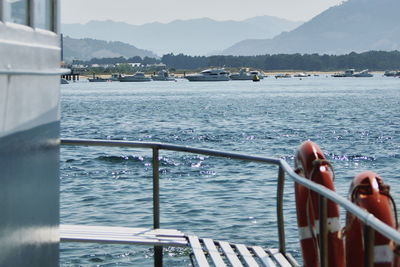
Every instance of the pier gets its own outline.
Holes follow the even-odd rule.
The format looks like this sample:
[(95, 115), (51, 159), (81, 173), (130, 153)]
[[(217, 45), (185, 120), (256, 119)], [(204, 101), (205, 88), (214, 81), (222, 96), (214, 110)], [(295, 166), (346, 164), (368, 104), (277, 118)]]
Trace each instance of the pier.
[(73, 69), (71, 69), (71, 71), (69, 74), (65, 74), (61, 76), (61, 78), (66, 79), (68, 81), (75, 81), (79, 80), (79, 78), (80, 74)]

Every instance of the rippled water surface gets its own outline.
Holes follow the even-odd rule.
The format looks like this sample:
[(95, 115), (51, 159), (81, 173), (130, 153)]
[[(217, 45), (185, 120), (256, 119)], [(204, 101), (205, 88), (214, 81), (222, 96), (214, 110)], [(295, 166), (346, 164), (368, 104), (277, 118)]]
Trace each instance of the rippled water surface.
[[(339, 195), (346, 196), (351, 181), (355, 174), (367, 169), (375, 171), (390, 185), (394, 198), (400, 200), (400, 79), (386, 78), (376, 74), (373, 78), (333, 78), (324, 76), (317, 77), (282, 79), (267, 78), (258, 83), (242, 81), (192, 83), (185, 80), (173, 82), (123, 83), (88, 83), (83, 81), (61, 86), (62, 105), (61, 136), (97, 139), (155, 141), (286, 159), (291, 166), (297, 148), (304, 140), (311, 139), (319, 145), (334, 168), (336, 175), (335, 185)], [(176, 229), (203, 237), (268, 247), (278, 247), (275, 208), (278, 167), (191, 154), (160, 151), (161, 227)], [(63, 147), (61, 151), (61, 223), (138, 227), (152, 227), (152, 186), (151, 151), (138, 149), (90, 147)], [(63, 244), (61, 246), (61, 266), (152, 266), (153, 248), (97, 244)], [(292, 181), (286, 180), (284, 202), (285, 228), (288, 250), (300, 261), (294, 198)], [(186, 249), (169, 249), (164, 251), (165, 266), (192, 266)]]

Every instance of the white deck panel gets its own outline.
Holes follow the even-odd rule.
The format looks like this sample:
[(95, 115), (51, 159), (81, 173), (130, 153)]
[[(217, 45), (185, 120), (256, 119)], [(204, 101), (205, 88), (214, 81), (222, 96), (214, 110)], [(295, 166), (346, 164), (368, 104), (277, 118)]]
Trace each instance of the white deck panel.
[(182, 232), (172, 229), (158, 229), (138, 228), (118, 227), (96, 226), (74, 225), (60, 225), (59, 234), (60, 232), (60, 240), (64, 242), (98, 242), (122, 244), (158, 245), (163, 246), (187, 246), (187, 240)]

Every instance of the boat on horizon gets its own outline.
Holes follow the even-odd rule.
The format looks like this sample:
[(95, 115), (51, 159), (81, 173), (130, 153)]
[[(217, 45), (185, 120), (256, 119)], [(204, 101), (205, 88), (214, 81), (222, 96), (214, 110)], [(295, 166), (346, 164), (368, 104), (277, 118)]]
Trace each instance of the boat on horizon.
[(400, 71), (392, 70), (388, 70), (384, 72), (384, 76), (389, 77), (393, 77), (400, 76)]
[(111, 77), (108, 79), (111, 81), (119, 81), (119, 80), (122, 76), (122, 74), (118, 73), (112, 73)]
[(144, 76), (146, 75), (142, 72), (137, 72), (133, 75), (123, 76), (122, 75), (119, 79), (120, 82), (147, 82), (151, 81), (151, 78)]
[(239, 73), (233, 73), (229, 75), (230, 79), (233, 80), (254, 80), (256, 75), (258, 78), (259, 79), (263, 79), (263, 74), (260, 72), (256, 70), (248, 71), (250, 70), (246, 69), (242, 68), (243, 69), (240, 69)]
[(101, 76), (96, 76), (94, 73), (92, 78), (88, 78), (88, 81), (91, 82), (108, 82), (109, 80), (110, 79), (99, 77)]
[(156, 74), (154, 73), (151, 77), (152, 80), (157, 81), (176, 81), (175, 76), (174, 74), (170, 74), (167, 70), (161, 70)]
[(335, 73), (331, 76), (333, 77), (353, 77), (354, 73), (355, 73), (355, 69), (348, 69), (346, 70), (344, 71), (346, 72), (341, 72)]
[(299, 72), (301, 73), (298, 73), (294, 75), (293, 76), (293, 77), (302, 78), (306, 77), (310, 77), (311, 75), (304, 72)]
[(373, 76), (371, 73), (370, 74), (368, 69), (364, 69), (366, 70), (363, 70), (359, 72), (353, 74), (353, 77), (373, 77)]
[(276, 74), (275, 77), (276, 79), (281, 78), (291, 78), (292, 76), (288, 73), (284, 74), (282, 73), (278, 73), (280, 74)]
[(230, 80), (229, 73), (222, 68), (211, 68), (213, 69), (208, 69), (204, 70), (199, 73), (186, 75), (184, 78), (188, 79), (190, 81), (228, 81)]

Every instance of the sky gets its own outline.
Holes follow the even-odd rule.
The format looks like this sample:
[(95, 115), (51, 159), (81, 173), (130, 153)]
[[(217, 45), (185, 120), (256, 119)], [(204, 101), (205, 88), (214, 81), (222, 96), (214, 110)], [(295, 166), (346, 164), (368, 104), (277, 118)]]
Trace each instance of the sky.
[(227, 20), (234, 20), (238, 21), (257, 16), (261, 16), (268, 15), (288, 19), (294, 21), (306, 21), (332, 6), (339, 4), (344, 0), (195, 0), (197, 1), (189, 0), (60, 0), (61, 6), (61, 21), (63, 24), (76, 23), (85, 23), (91, 20), (110, 20), (124, 22), (135, 25), (142, 25), (147, 23), (156, 22), (167, 23), (178, 19), (185, 20), (195, 18), (202, 18), (206, 17), (220, 21)]

